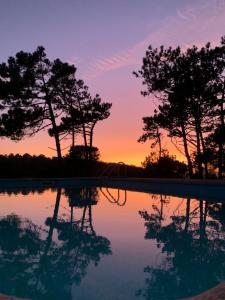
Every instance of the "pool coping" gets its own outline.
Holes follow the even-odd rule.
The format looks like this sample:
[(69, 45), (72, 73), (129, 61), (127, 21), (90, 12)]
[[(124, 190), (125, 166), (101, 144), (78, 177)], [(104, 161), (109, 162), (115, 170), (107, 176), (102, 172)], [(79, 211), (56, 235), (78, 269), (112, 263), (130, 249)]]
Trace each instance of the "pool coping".
[(143, 178), (113, 177), (76, 177), (68, 178), (64, 177), (60, 178), (51, 178), (38, 178), (0, 179), (0, 193), (2, 191), (17, 189), (25, 189), (27, 190), (55, 188), (77, 188), (86, 186), (89, 187), (99, 187), (120, 189), (124, 190), (148, 193), (157, 194), (163, 194), (185, 198), (205, 200), (216, 202), (225, 202), (225, 180), (195, 179), (189, 179)]
[(214, 185), (225, 185), (225, 179), (191, 179), (169, 178), (151, 178), (129, 177), (110, 177), (104, 176), (106, 177), (51, 177), (47, 178), (43, 177), (31, 178), (32, 177), (16, 178), (0, 178), (0, 184), (7, 182), (13, 182), (17, 181), (18, 182), (22, 182), (27, 181), (25, 182), (52, 181), (56, 182), (75, 181), (81, 180), (84, 181), (86, 180), (91, 181), (95, 181), (93, 180), (102, 181), (108, 180), (113, 181), (122, 181), (120, 180), (127, 181), (138, 182), (159, 183), (186, 184), (194, 184), (203, 185), (207, 184)]

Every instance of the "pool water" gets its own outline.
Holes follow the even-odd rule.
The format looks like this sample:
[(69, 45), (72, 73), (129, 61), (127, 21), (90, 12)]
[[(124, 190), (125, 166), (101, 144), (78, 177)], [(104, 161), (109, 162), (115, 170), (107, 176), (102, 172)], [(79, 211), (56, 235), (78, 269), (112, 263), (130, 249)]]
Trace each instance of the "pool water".
[(174, 197), (165, 195), (135, 192), (113, 189), (90, 187), (81, 187), (76, 189), (8, 190), (0, 191), (0, 293), (26, 299), (67, 300), (94, 300), (183, 299), (196, 295), (213, 287), (225, 280), (225, 203), (210, 202), (206, 200), (191, 199)]

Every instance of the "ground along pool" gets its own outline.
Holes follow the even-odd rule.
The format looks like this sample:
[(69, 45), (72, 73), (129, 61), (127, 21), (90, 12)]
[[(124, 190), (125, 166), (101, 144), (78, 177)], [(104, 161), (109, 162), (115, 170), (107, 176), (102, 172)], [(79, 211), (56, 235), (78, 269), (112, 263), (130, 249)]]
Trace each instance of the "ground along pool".
[(193, 197), (168, 195), (164, 193), (140, 192), (114, 188), (77, 185), (68, 187), (10, 187), (0, 189), (0, 293), (28, 299), (65, 300), (96, 300), (181, 299), (193, 296), (212, 288), (225, 280), (225, 202), (219, 201), (207, 200), (207, 195), (199, 200)]

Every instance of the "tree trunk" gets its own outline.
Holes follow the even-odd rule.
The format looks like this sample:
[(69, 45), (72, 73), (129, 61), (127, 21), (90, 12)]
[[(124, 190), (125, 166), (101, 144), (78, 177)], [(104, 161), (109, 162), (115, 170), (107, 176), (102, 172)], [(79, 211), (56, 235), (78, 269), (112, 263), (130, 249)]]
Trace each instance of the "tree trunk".
[(49, 96), (49, 91), (46, 85), (45, 78), (44, 79), (44, 75), (42, 72), (42, 77), (43, 85), (45, 93), (45, 101), (48, 107), (49, 111), (50, 118), (52, 125), (53, 132), (55, 140), (57, 155), (59, 161), (61, 161), (62, 157), (61, 152), (60, 141), (59, 134), (57, 128), (55, 117), (52, 106), (51, 98)]
[[(87, 135), (85, 125), (85, 121), (83, 116), (82, 114), (82, 119), (81, 121), (82, 125), (81, 125), (82, 127), (83, 135), (85, 150), (85, 156), (87, 160), (88, 158), (88, 153), (87, 149), (88, 145), (87, 140)], [(83, 112), (80, 99), (77, 99), (78, 106), (80, 113), (84, 113)]]
[[(81, 120), (82, 124), (82, 128), (83, 134), (84, 144), (86, 148), (87, 146), (87, 138), (85, 124), (83, 114), (82, 116), (82, 122)], [(79, 98), (78, 100), (78, 105), (80, 112), (81, 114), (82, 112), (81, 102)]]
[(160, 210), (160, 227), (163, 219), (163, 212), (164, 204), (164, 200), (162, 195), (160, 195), (160, 205), (161, 203)]
[(61, 188), (60, 188), (57, 190), (56, 201), (54, 209), (53, 217), (52, 217), (49, 231), (48, 236), (46, 242), (46, 244), (44, 254), (43, 256), (45, 257), (47, 254), (51, 244), (52, 240), (53, 233), (56, 223), (58, 215), (60, 201), (61, 195)]
[(92, 212), (92, 206), (91, 205), (87, 206), (89, 207), (89, 223), (91, 231), (91, 233), (95, 235), (95, 231), (93, 227)]
[(73, 224), (73, 205), (71, 205), (71, 214), (70, 218), (71, 228)]
[(202, 242), (205, 236), (204, 225), (204, 217), (203, 204), (203, 200), (200, 200), (199, 203), (200, 214), (199, 219), (199, 231), (200, 241)]
[(190, 198), (187, 199), (186, 211), (185, 226), (185, 230), (187, 233), (188, 229), (190, 220)]
[(84, 229), (85, 218), (87, 207), (86, 205), (83, 209), (83, 213), (81, 222), (81, 226), (80, 231), (82, 232)]
[(183, 142), (185, 154), (188, 164), (188, 170), (190, 179), (191, 178), (193, 177), (193, 167), (192, 163), (188, 149), (188, 145), (187, 140), (185, 128), (183, 121), (181, 121), (181, 126)]
[[(219, 145), (218, 161), (218, 178), (221, 179), (222, 179), (223, 175), (223, 145), (221, 141), (220, 140)], [(221, 128), (220, 130), (220, 136), (221, 134)]]
[(86, 148), (88, 146), (87, 139), (86, 129), (84, 124), (82, 126), (83, 134), (84, 144)]
[(72, 132), (72, 143), (71, 147), (74, 148), (75, 146), (75, 132), (73, 127)]
[(205, 178), (208, 178), (208, 165), (206, 155), (206, 151), (205, 144), (201, 128), (200, 126), (200, 137), (203, 151), (204, 165), (205, 174)]
[(195, 120), (195, 126), (196, 136), (197, 152), (197, 158), (198, 170), (200, 178), (203, 178), (203, 174), (202, 161), (201, 144), (200, 137), (200, 133), (198, 123), (196, 119)]
[(223, 156), (224, 136), (225, 131), (224, 112), (224, 108), (225, 92), (225, 81), (224, 84), (221, 100), (220, 103), (220, 118), (219, 141), (219, 145), (218, 162), (218, 178), (220, 178), (220, 180), (223, 176)]
[(90, 131), (90, 145), (88, 146), (93, 147), (93, 138), (94, 128), (96, 124), (97, 123), (93, 123), (93, 124)]
[(158, 126), (157, 129), (157, 136), (159, 148), (159, 160), (162, 156), (162, 148), (161, 137)]
[(60, 140), (58, 131), (56, 123), (55, 117), (52, 106), (51, 102), (48, 98), (47, 102), (49, 110), (50, 117), (52, 125), (55, 141), (56, 146), (57, 156), (59, 160), (60, 162), (62, 158), (61, 150), (60, 141)]
[(204, 229), (206, 229), (207, 219), (208, 210), (209, 202), (205, 201), (205, 205), (204, 218)]

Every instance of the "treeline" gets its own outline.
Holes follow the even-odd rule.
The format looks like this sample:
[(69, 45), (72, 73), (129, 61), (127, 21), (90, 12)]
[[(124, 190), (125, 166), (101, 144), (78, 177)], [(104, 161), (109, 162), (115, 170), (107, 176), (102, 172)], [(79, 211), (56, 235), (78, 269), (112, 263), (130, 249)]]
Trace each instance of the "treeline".
[(92, 96), (89, 91), (83, 80), (78, 79), (76, 75), (76, 67), (59, 59), (52, 61), (47, 58), (44, 47), (38, 47), (33, 53), (19, 52), (13, 57), (9, 57), (8, 62), (0, 64), (0, 137), (15, 140), (20, 140), (25, 137), (33, 135), (45, 129), (48, 129), (48, 134), (55, 139), (55, 148), (51, 150), (56, 151), (59, 163), (62, 159), (62, 150), (61, 142), (66, 139), (70, 141), (68, 148), (73, 148), (76, 144), (76, 136), (81, 135), (83, 139), (83, 145), (87, 151), (85, 153), (86, 159), (91, 159), (89, 149), (93, 148), (93, 142), (94, 130), (97, 123), (109, 117), (112, 104), (107, 102), (103, 102), (99, 95)]
[(150, 98), (156, 107), (152, 115), (143, 118), (144, 126), (144, 132), (138, 141), (143, 142), (150, 139), (152, 148), (158, 149), (158, 159), (164, 156), (165, 148), (163, 138), (166, 135), (177, 149), (180, 152), (185, 156), (188, 166), (188, 172), (190, 177), (207, 178), (216, 172), (218, 178), (223, 178), (225, 170), (225, 148), (224, 150), (225, 136), (224, 106), (225, 100), (225, 38), (222, 38), (219, 46), (213, 47), (208, 43), (201, 48), (194, 46), (184, 51), (179, 47), (175, 48), (170, 47), (166, 48), (163, 46), (156, 48), (149, 46), (143, 59), (143, 63), (141, 69), (133, 74), (142, 80), (144, 90), (141, 92), (143, 96), (151, 96)]
[(145, 171), (145, 175), (148, 177), (159, 178), (186, 178), (187, 176), (187, 165), (183, 162), (178, 161), (175, 156), (171, 155), (170, 156), (167, 152), (163, 152), (160, 157), (157, 157), (155, 153), (151, 152), (145, 159), (142, 163), (142, 165)]
[(79, 158), (79, 148), (77, 151), (73, 150), (73, 154), (70, 153), (62, 158), (59, 166), (57, 157), (50, 158), (43, 155), (33, 156), (28, 154), (20, 155), (18, 154), (0, 155), (0, 178), (21, 178), (23, 177), (34, 178), (65, 177), (83, 177), (88, 176), (93, 177), (102, 177), (100, 176), (109, 177), (145, 177), (146, 173), (143, 168), (132, 166), (113, 163), (107, 163), (94, 159), (86, 159), (81, 156)]

